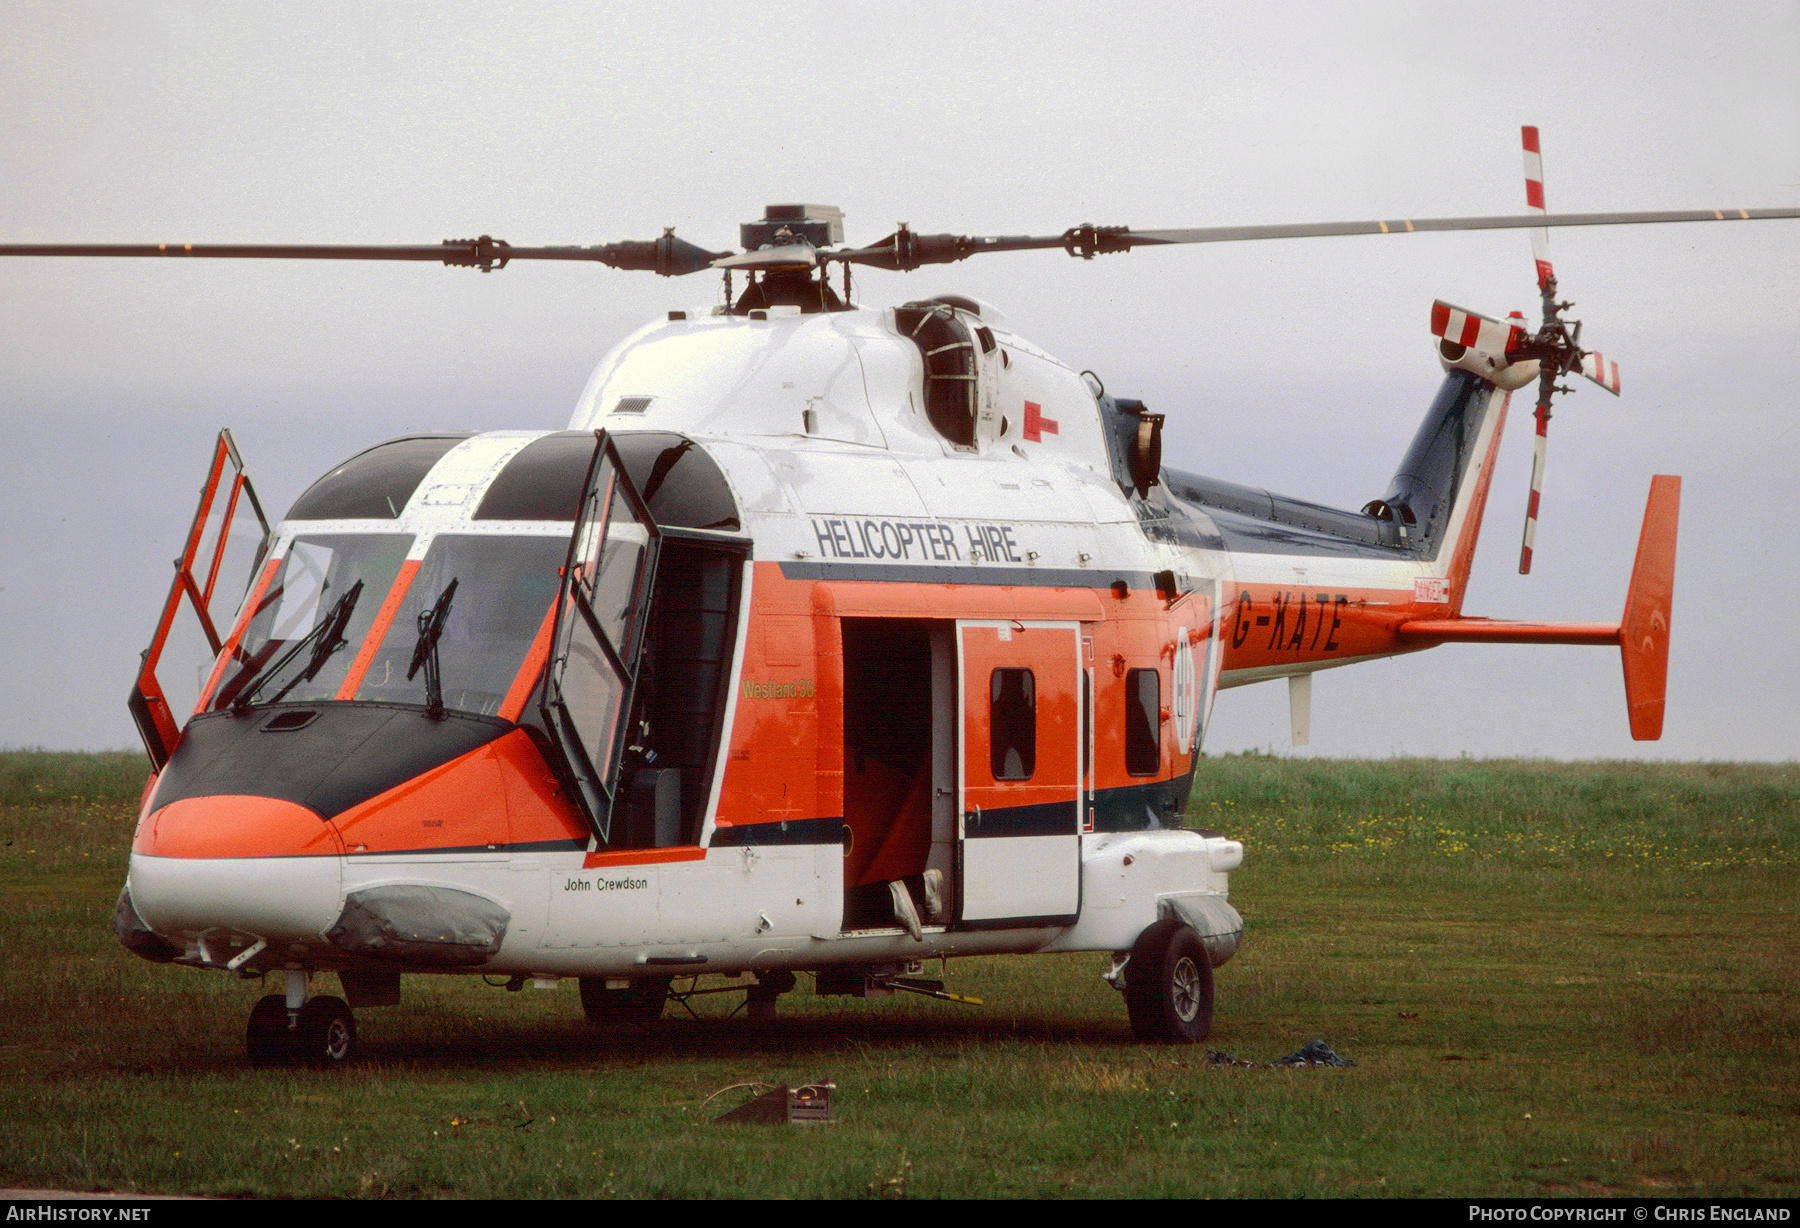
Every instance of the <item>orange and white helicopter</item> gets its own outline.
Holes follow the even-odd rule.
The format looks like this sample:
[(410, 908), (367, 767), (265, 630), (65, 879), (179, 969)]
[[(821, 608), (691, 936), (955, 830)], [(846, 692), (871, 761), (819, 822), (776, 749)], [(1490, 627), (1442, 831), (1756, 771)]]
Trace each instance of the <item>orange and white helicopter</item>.
[[(548, 986), (572, 976), (595, 1020), (653, 1019), (685, 977), (743, 977), (752, 1011), (765, 1012), (808, 971), (821, 994), (950, 993), (921, 974), (924, 959), (990, 953), (1104, 951), (1140, 1038), (1202, 1040), (1213, 1012), (1213, 971), (1238, 949), (1243, 926), (1226, 893), (1243, 846), (1180, 820), (1217, 690), (1286, 677), (1297, 740), (1304, 740), (1311, 673), (1454, 641), (1607, 644), (1621, 648), (1632, 736), (1660, 734), (1680, 480), (1655, 477), (1622, 619), (1609, 625), (1502, 622), (1464, 616), (1461, 606), (1511, 391), (1538, 384), (1539, 454), (1557, 379), (1578, 372), (1618, 393), (1617, 366), (1580, 347), (1540, 239), (1545, 226), (1800, 217), (1800, 209), (1546, 215), (1527, 128), (1527, 215), (1164, 231), (1082, 226), (1051, 237), (977, 238), (897, 231), (870, 247), (844, 248), (841, 215), (829, 206), (776, 206), (741, 230), (742, 255), (709, 252), (674, 237), (582, 248), (521, 248), (488, 238), (403, 248), (8, 246), (0, 254), (431, 260), (490, 271), (526, 259), (587, 261), (669, 275), (722, 270), (724, 303), (706, 316), (674, 311), (623, 341), (599, 363), (565, 430), (415, 435), (376, 444), (324, 475), (270, 529), (228, 434), (221, 436), (173, 589), (130, 700), (153, 765), (114, 922), (122, 944), (143, 958), (283, 981), (252, 1010), (246, 1041), (254, 1061), (344, 1061), (355, 1051), (354, 1007), (396, 1003), (404, 973), (475, 973)], [(1141, 246), (1301, 236), (1514, 227), (1535, 229), (1544, 320), (1537, 330), (1437, 303), (1430, 322), (1446, 377), (1384, 494), (1351, 512), (1164, 467), (1160, 417), (1018, 337), (991, 305), (947, 295), (876, 310), (849, 304), (850, 266), (902, 271), (995, 251), (1058, 248), (1086, 258)], [(164, 651), (183, 622), (199, 627), (211, 660), (184, 695)], [(331, 971), (345, 995), (311, 994), (311, 976)]]

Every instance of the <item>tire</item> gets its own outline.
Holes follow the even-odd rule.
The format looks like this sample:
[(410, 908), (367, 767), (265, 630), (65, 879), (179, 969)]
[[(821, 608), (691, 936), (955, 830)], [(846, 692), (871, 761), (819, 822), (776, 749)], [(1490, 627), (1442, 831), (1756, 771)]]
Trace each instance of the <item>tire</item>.
[(269, 994), (260, 999), (251, 1012), (246, 1031), (246, 1050), (249, 1061), (253, 1066), (264, 1067), (283, 1065), (293, 1061), (296, 1051), (296, 1035), (289, 1031), (285, 996), (281, 994)]
[(1214, 994), (1211, 962), (1203, 943), (1194, 930), (1171, 917), (1152, 925), (1139, 937), (1125, 971), (1127, 1009), (1133, 1033), (1140, 1040), (1152, 1043), (1196, 1043), (1206, 1039), (1210, 1031)]
[(341, 999), (334, 996), (318, 996), (307, 1001), (300, 1012), (296, 1056), (308, 1065), (331, 1068), (344, 1066), (355, 1057), (357, 1045), (355, 1022), (349, 1006)]
[(661, 1017), (668, 998), (672, 978), (654, 977), (633, 979), (628, 987), (608, 989), (605, 977), (581, 977), (579, 981), (580, 998), (589, 1022), (598, 1025), (625, 1023), (649, 1023)]

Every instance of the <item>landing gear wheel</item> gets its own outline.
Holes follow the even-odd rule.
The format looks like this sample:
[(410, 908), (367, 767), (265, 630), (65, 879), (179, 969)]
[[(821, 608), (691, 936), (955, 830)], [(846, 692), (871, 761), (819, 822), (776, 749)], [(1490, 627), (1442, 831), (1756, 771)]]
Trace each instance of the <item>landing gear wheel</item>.
[(309, 1065), (324, 1067), (343, 1066), (356, 1055), (356, 1028), (351, 1010), (343, 1000), (334, 996), (320, 996), (307, 1000), (300, 1013), (295, 1052), (297, 1057)]
[(798, 980), (791, 971), (779, 969), (757, 974), (757, 982), (749, 988), (746, 1001), (746, 1018), (761, 1022), (770, 1022), (778, 1017), (777, 1002), (780, 996), (793, 990)]
[(1127, 1010), (1133, 1032), (1142, 1041), (1157, 1043), (1195, 1043), (1205, 1040), (1210, 1031), (1214, 994), (1211, 962), (1201, 940), (1194, 930), (1171, 917), (1152, 925), (1139, 937), (1125, 970)]
[(263, 1067), (282, 1065), (292, 1061), (295, 1055), (295, 1034), (288, 1029), (288, 1019), (285, 996), (281, 994), (269, 994), (259, 999), (251, 1013), (246, 1032), (246, 1051), (252, 1066)]
[(620, 1023), (648, 1023), (660, 1018), (668, 999), (672, 978), (664, 977), (635, 978), (624, 988), (609, 988), (605, 977), (581, 977), (579, 983), (581, 1001), (589, 1021), (597, 1025)]

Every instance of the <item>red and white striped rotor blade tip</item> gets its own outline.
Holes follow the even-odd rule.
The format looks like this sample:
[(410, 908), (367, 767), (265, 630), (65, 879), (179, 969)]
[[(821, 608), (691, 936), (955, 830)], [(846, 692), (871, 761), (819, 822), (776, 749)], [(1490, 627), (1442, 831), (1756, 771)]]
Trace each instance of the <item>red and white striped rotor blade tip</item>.
[(1516, 348), (1526, 335), (1518, 324), (1501, 321), (1438, 300), (1433, 303), (1431, 314), (1431, 330), (1433, 335), (1457, 343), (1481, 353), (1502, 356), (1510, 349)]
[[(1540, 405), (1537, 412), (1533, 464), (1522, 541), (1519, 569), (1521, 575), (1530, 574), (1547, 448), (1548, 406)], [(1512, 312), (1509, 317), (1523, 322), (1522, 313)]]
[[(1529, 212), (1541, 215), (1546, 213), (1542, 163), (1538, 129), (1534, 126), (1523, 126), (1522, 137), (1527, 207)], [(1546, 288), (1553, 274), (1548, 251), (1548, 229), (1539, 227), (1530, 231), (1532, 247), (1540, 291)]]
[(1546, 406), (1539, 406), (1536, 417), (1536, 431), (1531, 481), (1523, 533), (1519, 569), (1521, 575), (1529, 574), (1531, 570), (1547, 448), (1547, 430), (1549, 415)]
[(1599, 385), (1615, 395), (1620, 395), (1620, 378), (1618, 364), (1593, 351), (1587, 351), (1582, 354), (1580, 374)]

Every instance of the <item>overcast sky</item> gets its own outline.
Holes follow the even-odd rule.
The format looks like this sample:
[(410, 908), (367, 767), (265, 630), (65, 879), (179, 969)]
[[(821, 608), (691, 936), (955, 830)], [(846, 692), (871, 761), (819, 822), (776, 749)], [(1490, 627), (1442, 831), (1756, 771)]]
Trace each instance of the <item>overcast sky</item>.
[[(716, 250), (772, 200), (840, 204), (851, 243), (873, 242), (902, 219), (927, 232), (1045, 235), (1084, 221), (1151, 227), (1521, 212), (1519, 127), (1540, 124), (1552, 211), (1796, 205), (1800, 190), (1800, 4), (1443, 4), (517, 4), (0, 3), (0, 242), (430, 242), (486, 232), (524, 245), (654, 238), (664, 226)], [(563, 427), (588, 372), (611, 344), (653, 315), (717, 301), (710, 275), (669, 280), (584, 266), (519, 265), (491, 275), (434, 266), (50, 259), (0, 261), (0, 746), (135, 747), (123, 700), (163, 595), (214, 433), (229, 425), (276, 514), (314, 477), (365, 445), (412, 428)], [(1800, 222), (1554, 232), (1550, 250), (1587, 342), (1621, 363), (1622, 399), (1585, 384), (1556, 410), (1535, 575), (1515, 575), (1530, 455), (1529, 404), (1515, 404), (1465, 613), (1521, 618), (1616, 619), (1651, 473), (1685, 476), (1668, 721), (1661, 744), (1630, 742), (1616, 652), (1598, 649), (1458, 646), (1316, 677), (1311, 754), (1788, 759), (1800, 748), (1800, 582), (1793, 495), (1800, 458)], [(952, 289), (994, 302), (1026, 337), (1167, 415), (1172, 465), (1352, 508), (1380, 494), (1440, 379), (1426, 325), (1435, 296), (1495, 315), (1537, 308), (1525, 232), (1193, 246), (1076, 262), (1058, 253), (1017, 253), (905, 275), (862, 272), (857, 291), (872, 306)], [(1288, 749), (1283, 685), (1222, 693), (1208, 750)]]

